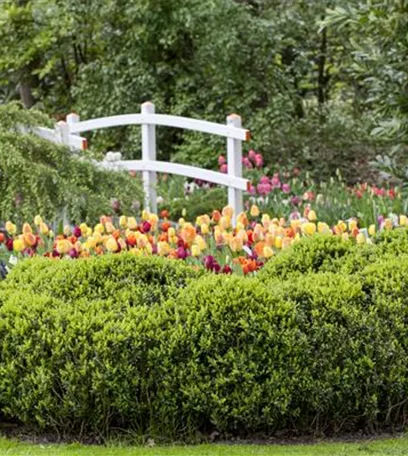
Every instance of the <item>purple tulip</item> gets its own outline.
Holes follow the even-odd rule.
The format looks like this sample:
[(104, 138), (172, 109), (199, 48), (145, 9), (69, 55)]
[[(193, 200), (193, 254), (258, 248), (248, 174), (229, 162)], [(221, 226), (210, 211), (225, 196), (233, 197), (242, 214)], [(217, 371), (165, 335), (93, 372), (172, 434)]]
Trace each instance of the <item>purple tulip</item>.
[(69, 252), (69, 256), (74, 259), (74, 258), (78, 258), (79, 255), (77, 250), (75, 248), (71, 248)]
[(82, 234), (81, 231), (81, 229), (77, 226), (75, 226), (72, 231), (73, 235), (77, 238), (80, 238)]

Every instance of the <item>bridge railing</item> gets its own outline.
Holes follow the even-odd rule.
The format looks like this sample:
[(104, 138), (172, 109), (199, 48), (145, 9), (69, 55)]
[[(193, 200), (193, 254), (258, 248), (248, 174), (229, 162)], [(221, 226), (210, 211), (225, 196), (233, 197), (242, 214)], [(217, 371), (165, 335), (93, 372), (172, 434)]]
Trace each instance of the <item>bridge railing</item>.
[[(240, 116), (233, 114), (227, 117), (226, 125), (201, 120), (155, 113), (155, 107), (153, 103), (147, 102), (141, 105), (141, 114), (135, 114), (121, 115), (81, 121), (79, 115), (74, 113), (67, 116), (67, 122), (61, 122), (57, 124), (57, 142), (61, 142), (73, 148), (86, 148), (86, 139), (79, 137), (80, 133), (93, 130), (118, 126), (135, 125), (142, 125), (142, 160), (104, 160), (100, 165), (112, 169), (123, 169), (142, 172), (145, 197), (145, 207), (152, 212), (157, 212), (156, 172), (169, 173), (202, 180), (228, 187), (228, 202), (237, 214), (243, 210), (243, 193), (248, 187), (249, 181), (242, 177), (242, 142), (251, 139), (249, 130), (242, 128)], [(191, 166), (168, 162), (157, 161), (156, 126), (167, 126), (191, 130), (225, 137), (227, 144), (227, 174), (222, 173)]]

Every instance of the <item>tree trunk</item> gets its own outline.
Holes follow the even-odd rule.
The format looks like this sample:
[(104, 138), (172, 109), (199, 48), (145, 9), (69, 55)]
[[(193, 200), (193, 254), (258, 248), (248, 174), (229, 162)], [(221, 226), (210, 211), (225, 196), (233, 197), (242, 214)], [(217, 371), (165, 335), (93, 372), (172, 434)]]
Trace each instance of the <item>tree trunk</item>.
[(30, 108), (34, 105), (35, 101), (34, 96), (33, 96), (30, 84), (25, 80), (21, 80), (19, 84), (18, 85), (18, 90), (20, 95), (20, 99), (23, 104), (26, 108)]

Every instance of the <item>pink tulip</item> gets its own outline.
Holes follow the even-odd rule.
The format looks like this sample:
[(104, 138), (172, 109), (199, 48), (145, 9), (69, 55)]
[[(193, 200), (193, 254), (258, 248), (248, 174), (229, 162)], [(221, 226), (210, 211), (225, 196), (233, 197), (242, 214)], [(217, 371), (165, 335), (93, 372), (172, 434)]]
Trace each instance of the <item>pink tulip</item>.
[(227, 162), (225, 157), (222, 155), (221, 154), (218, 158), (218, 162), (219, 166), (221, 166)]
[[(254, 195), (256, 194), (256, 189), (254, 185), (252, 184), (250, 184), (249, 187), (249, 194)], [(249, 205), (248, 208), (249, 210)]]
[(244, 167), (248, 169), (252, 169), (253, 167), (252, 163), (251, 162), (248, 157), (243, 157), (243, 160), (242, 160)]
[(227, 174), (228, 170), (227, 164), (222, 164), (220, 167), (220, 172), (226, 174)]
[(261, 168), (263, 165), (264, 164), (262, 155), (260, 154), (256, 154), (255, 159), (255, 165), (257, 168)]
[(271, 180), (271, 185), (272, 183), (273, 188), (280, 188), (281, 186), (280, 177), (279, 179), (279, 174), (275, 173)]
[(269, 178), (266, 176), (262, 176), (260, 179), (260, 183), (262, 184), (266, 184), (269, 183)]
[(286, 183), (284, 184), (283, 184), (281, 188), (283, 193), (288, 194), (290, 193), (291, 189), (290, 190), (290, 185)]
[(255, 151), (254, 150), (250, 150), (248, 154), (248, 156), (251, 161), (255, 162), (256, 155), (257, 155)]

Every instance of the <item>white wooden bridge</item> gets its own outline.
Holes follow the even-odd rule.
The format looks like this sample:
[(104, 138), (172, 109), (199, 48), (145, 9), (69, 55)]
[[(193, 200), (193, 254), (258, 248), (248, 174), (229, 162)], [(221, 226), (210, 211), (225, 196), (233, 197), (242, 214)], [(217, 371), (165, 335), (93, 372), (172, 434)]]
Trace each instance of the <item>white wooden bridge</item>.
[[(228, 187), (228, 202), (237, 214), (243, 210), (243, 191), (247, 190), (250, 181), (242, 178), (242, 141), (250, 140), (250, 132), (241, 126), (241, 117), (235, 114), (228, 116), (226, 124), (219, 124), (201, 120), (155, 113), (155, 107), (150, 101), (141, 105), (141, 113), (114, 116), (81, 121), (79, 116), (74, 113), (68, 115), (65, 122), (60, 122), (56, 125), (55, 130), (44, 128), (35, 128), (35, 133), (44, 138), (57, 143), (62, 143), (74, 149), (87, 149), (87, 140), (78, 135), (83, 132), (112, 127), (132, 125), (142, 125), (142, 160), (121, 160), (121, 154), (108, 153), (106, 158), (100, 165), (109, 169), (139, 171), (143, 172), (143, 182), (145, 197), (145, 208), (152, 212), (157, 212), (156, 181), (156, 172), (169, 173), (202, 180)], [(228, 170), (227, 174), (191, 166), (157, 160), (156, 135), (156, 126), (167, 126), (197, 131), (227, 138), (227, 160)]]

